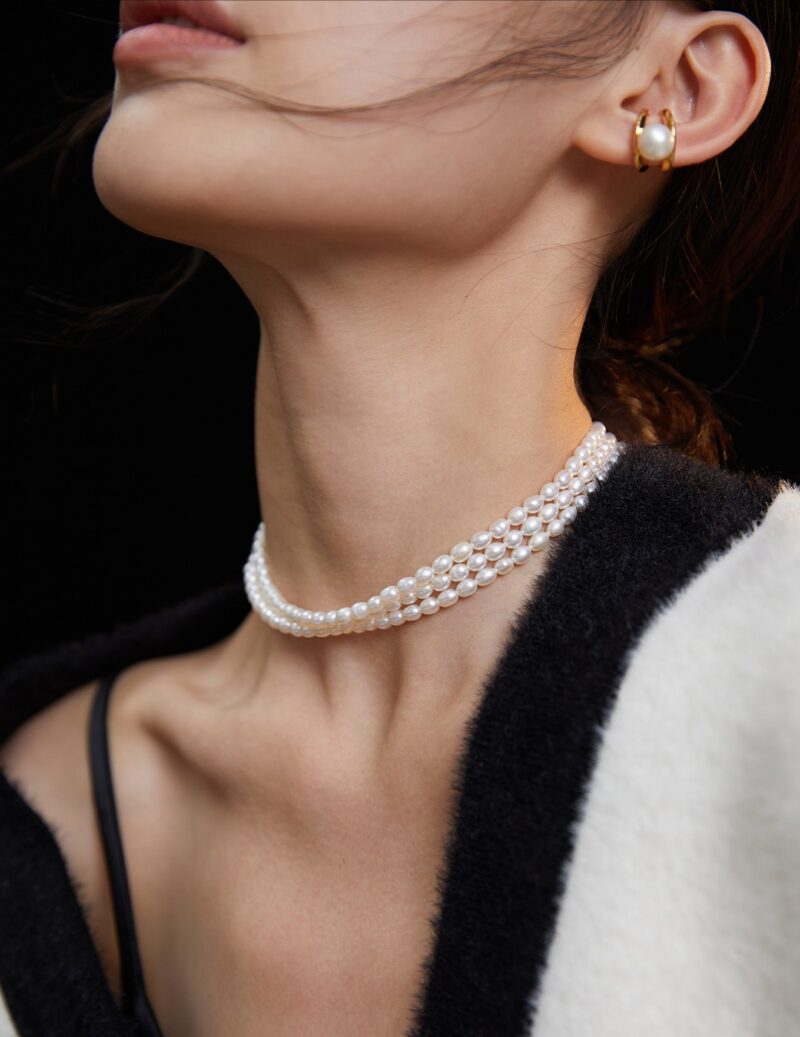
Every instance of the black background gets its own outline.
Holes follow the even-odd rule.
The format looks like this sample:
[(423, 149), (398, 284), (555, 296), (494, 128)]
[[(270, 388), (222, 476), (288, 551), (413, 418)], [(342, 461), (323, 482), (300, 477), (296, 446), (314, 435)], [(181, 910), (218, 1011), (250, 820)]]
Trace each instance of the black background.
[[(55, 153), (3, 178), (4, 263), (0, 362), (5, 500), (2, 510), (3, 587), (2, 660), (14, 659), (45, 646), (101, 630), (240, 574), (258, 518), (254, 473), (252, 408), (258, 324), (249, 304), (225, 270), (209, 256), (192, 281), (142, 324), (118, 326), (104, 335), (47, 344), (53, 309), (46, 296), (58, 295), (89, 304), (120, 300), (151, 290), (154, 278), (173, 267), (187, 251), (181, 246), (142, 235), (109, 216), (93, 194), (90, 140), (67, 164), (58, 192), (52, 186)], [(798, 251), (796, 247), (781, 277), (772, 269), (736, 308), (728, 327), (692, 347), (677, 365), (714, 392), (735, 435), (736, 459), (730, 466), (800, 480), (795, 375)], [(111, 53), (117, 32), (117, 0), (66, 0), (62, 3), (18, 1), (3, 7), (7, 158), (24, 153), (71, 113), (113, 86)]]

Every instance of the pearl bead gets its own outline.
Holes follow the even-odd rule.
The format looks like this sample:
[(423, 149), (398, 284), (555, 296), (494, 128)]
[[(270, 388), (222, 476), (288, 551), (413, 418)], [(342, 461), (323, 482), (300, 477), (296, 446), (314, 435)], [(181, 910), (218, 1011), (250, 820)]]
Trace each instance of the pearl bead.
[(474, 579), (469, 578), (461, 581), (458, 586), (457, 591), (459, 597), (465, 597), (470, 596), (476, 592), (478, 585)]
[(551, 482), (546, 484), (542, 487), (541, 494), (544, 497), (545, 501), (550, 501), (554, 499), (561, 488), (556, 482)]
[(421, 612), (426, 615), (431, 615), (438, 611), (439, 607), (439, 603), (435, 597), (430, 596), (421, 601), (419, 608)]
[(400, 593), (397, 587), (393, 585), (390, 585), (383, 589), (380, 593), (381, 604), (387, 608), (394, 608), (399, 602)]
[(442, 573), (447, 572), (453, 563), (453, 557), (449, 554), (442, 554), (435, 559), (432, 567), (436, 573)]
[(529, 547), (531, 551), (535, 551), (542, 550), (546, 545), (549, 540), (549, 534), (546, 529), (536, 533), (529, 542)]
[(497, 570), (492, 566), (487, 566), (478, 571), (475, 577), (475, 581), (478, 586), (487, 586), (495, 580), (497, 576)]
[(430, 566), (426, 566), (418, 569), (415, 575), (416, 583), (421, 586), (428, 584), (434, 575), (434, 569)]
[(669, 127), (662, 123), (658, 122), (653, 124), (648, 123), (644, 126), (639, 137), (639, 152), (642, 158), (651, 162), (660, 162), (669, 155), (672, 149), (672, 141)]
[(449, 573), (439, 573), (431, 580), (431, 586), (438, 592), (445, 590), (449, 586), (451, 579)]
[(488, 561), (494, 561), (500, 558), (505, 554), (507, 544), (498, 542), (488, 545), (484, 552), (484, 553)]
[(416, 579), (413, 577), (404, 577), (397, 581), (396, 586), (401, 595), (415, 589), (416, 585)]
[[(518, 506), (511, 509), (507, 515), (508, 522), (512, 525), (518, 525), (522, 523), (526, 517), (528, 511), (523, 507)], [(503, 532), (503, 533), (507, 532), (507, 527)]]
[(490, 531), (494, 538), (502, 538), (509, 529), (511, 524), (509, 519), (500, 519), (491, 524)]
[(459, 597), (457, 590), (450, 588), (440, 593), (438, 597), (438, 602), (441, 607), (448, 607), (456, 603)]
[(527, 546), (521, 545), (513, 550), (511, 557), (512, 560), (515, 565), (522, 565), (530, 558), (531, 552)]
[(557, 504), (553, 503), (549, 503), (544, 506), (540, 514), (542, 521), (549, 522), (557, 516), (559, 509)]
[(369, 613), (367, 602), (360, 601), (355, 603), (352, 607), (353, 614), (358, 620), (366, 619)]
[(471, 539), (472, 547), (478, 550), (481, 550), (490, 543), (493, 538), (492, 533), (488, 531), (481, 531), (474, 534)]
[(552, 537), (562, 534), (565, 524), (562, 519), (556, 518), (549, 523), (547, 530), (550, 536)]
[(544, 498), (538, 494), (527, 498), (524, 502), (524, 506), (529, 513), (534, 513), (540, 510), (544, 503)]
[(459, 563), (452, 567), (448, 575), (454, 582), (458, 582), (468, 576), (470, 570), (467, 564)]
[(408, 604), (402, 611), (404, 618), (411, 621), (419, 619), (422, 615), (421, 608), (415, 604)]
[(460, 542), (451, 549), (450, 554), (454, 562), (464, 562), (472, 552), (472, 544), (465, 542)]
[[(523, 523), (521, 532), (526, 536), (529, 536), (541, 529), (543, 520), (536, 516), (531, 516)], [(547, 505), (548, 509), (553, 505)]]
[(498, 575), (504, 575), (509, 572), (514, 568), (514, 564), (513, 559), (509, 556), (505, 556), (496, 563), (495, 568)]
[(487, 560), (485, 555), (483, 553), (477, 552), (470, 557), (467, 564), (470, 571), (476, 571), (485, 566)]

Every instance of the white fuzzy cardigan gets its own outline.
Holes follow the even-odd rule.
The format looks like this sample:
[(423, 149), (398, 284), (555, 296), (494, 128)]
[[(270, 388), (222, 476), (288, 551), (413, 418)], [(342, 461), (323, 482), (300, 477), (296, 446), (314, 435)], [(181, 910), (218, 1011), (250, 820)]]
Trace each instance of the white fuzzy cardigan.
[[(664, 447), (629, 446), (568, 532), (550, 547), (553, 557), (529, 602), (520, 610), (464, 740), (451, 833), (431, 921), (435, 936), (408, 1037), (800, 1037), (800, 486), (756, 475), (722, 472)], [(52, 832), (0, 769), (0, 1037), (122, 1037), (136, 1034), (136, 1021), (123, 1017), (104, 980), (80, 904)], [(24, 661), (0, 675), (0, 740), (45, 703), (78, 684), (141, 659), (209, 644), (240, 622), (248, 605), (238, 582), (114, 631)]]

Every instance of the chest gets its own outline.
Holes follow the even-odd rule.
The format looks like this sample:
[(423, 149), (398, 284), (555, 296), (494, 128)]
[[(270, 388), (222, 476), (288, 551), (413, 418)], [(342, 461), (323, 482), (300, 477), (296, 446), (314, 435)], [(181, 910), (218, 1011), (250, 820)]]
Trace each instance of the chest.
[(132, 790), (120, 787), (118, 809), (128, 848), (129, 881), (148, 996), (166, 1037), (213, 1037), (226, 1032), (242, 1037), (272, 1035), (400, 1037), (409, 1031), (425, 979), (425, 961), (433, 950), (438, 899), (453, 804), (449, 767), (430, 780), (428, 796), (390, 799), (366, 791), (317, 797), (313, 809), (306, 805), (301, 818), (259, 801), (257, 806), (206, 797), (189, 802), (178, 788), (148, 799), (146, 811)]

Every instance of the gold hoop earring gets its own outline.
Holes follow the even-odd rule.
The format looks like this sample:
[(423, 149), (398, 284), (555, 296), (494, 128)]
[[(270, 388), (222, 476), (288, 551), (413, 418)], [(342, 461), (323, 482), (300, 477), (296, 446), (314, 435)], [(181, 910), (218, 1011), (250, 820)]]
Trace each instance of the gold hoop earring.
[(635, 120), (633, 131), (633, 160), (637, 171), (646, 171), (649, 167), (646, 163), (661, 163), (661, 172), (667, 172), (673, 167), (676, 144), (676, 125), (671, 109), (665, 108), (660, 111), (661, 123), (645, 124), (650, 109), (643, 108)]

